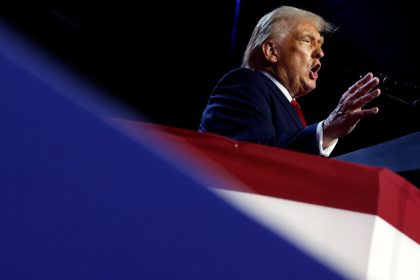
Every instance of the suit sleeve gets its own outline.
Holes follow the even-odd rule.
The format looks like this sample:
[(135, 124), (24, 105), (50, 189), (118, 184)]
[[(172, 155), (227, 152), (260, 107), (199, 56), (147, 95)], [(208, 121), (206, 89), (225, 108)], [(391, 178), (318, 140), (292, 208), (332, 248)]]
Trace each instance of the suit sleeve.
[[(265, 81), (257, 77), (253, 71), (249, 70), (239, 72), (226, 74), (216, 86), (203, 113), (199, 130), (219, 134), (239, 140), (252, 142), (295, 150), (308, 153), (316, 154), (320, 153), (316, 137), (316, 123), (305, 128), (297, 126), (290, 118), (287, 112), (286, 104), (281, 104), (274, 102), (272, 93), (267, 86)], [(273, 112), (281, 110), (285, 111), (279, 114)], [(273, 118), (277, 119), (274, 126)], [(277, 105), (277, 109), (272, 107)]]

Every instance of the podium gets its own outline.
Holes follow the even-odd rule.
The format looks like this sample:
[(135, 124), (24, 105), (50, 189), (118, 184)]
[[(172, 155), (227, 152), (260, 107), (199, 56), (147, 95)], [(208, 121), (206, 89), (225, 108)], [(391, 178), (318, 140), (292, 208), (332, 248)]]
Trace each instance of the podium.
[(415, 260), (420, 259), (420, 227), (417, 222), (420, 211), (420, 201), (419, 190), (402, 177), (386, 168), (373, 167), (320, 157), (272, 147), (239, 141), (209, 133), (205, 133), (123, 119), (114, 119), (110, 121), (120, 127), (125, 128), (136, 138), (149, 132), (154, 138), (164, 140), (168, 150), (177, 157), (187, 161), (193, 166), (203, 165), (216, 171), (212, 173), (214, 177), (225, 175), (230, 179), (220, 184), (209, 184), (210, 188), (233, 205), (268, 228), (286, 238), (324, 263), (332, 267), (350, 279), (390, 279), (394, 276), (398, 279), (418, 279), (420, 275), (420, 268)]
[(335, 159), (379, 167), (385, 167), (397, 173), (412, 183), (420, 189), (420, 132), (416, 132), (411, 134), (404, 136), (379, 144), (352, 152), (335, 157)]

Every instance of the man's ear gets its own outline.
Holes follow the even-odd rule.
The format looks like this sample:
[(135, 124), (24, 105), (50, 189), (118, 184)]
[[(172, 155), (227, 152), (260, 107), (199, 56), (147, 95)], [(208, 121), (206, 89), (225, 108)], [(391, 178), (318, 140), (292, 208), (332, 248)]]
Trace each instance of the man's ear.
[(275, 47), (275, 43), (273, 41), (269, 40), (267, 41), (265, 41), (262, 45), (262, 51), (264, 56), (268, 61), (272, 63), (276, 63), (278, 60), (278, 52)]

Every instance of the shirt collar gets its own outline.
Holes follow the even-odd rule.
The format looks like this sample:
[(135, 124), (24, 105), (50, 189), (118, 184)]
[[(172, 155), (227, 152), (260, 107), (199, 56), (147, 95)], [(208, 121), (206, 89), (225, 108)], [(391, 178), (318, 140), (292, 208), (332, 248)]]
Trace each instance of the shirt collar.
[(292, 97), (287, 89), (276, 79), (270, 74), (269, 73), (264, 71), (259, 71), (268, 77), (280, 90), (289, 101), (290, 102), (291, 102), (293, 98)]

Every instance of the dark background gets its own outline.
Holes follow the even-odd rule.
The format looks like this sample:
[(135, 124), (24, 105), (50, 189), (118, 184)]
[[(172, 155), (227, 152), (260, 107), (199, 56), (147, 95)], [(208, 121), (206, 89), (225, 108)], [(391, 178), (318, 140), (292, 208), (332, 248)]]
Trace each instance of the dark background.
[[(420, 85), (420, 62), (418, 46), (419, 34), (418, 14), (414, 1), (363, 1), (359, 0), (319, 1), (216, 0), (205, 2), (168, 1), (127, 5), (105, 4), (90, 7), (73, 5), (57, 8), (24, 7), (2, 10), (1, 17), (44, 50), (57, 58), (104, 90), (112, 97), (139, 113), (145, 121), (189, 129), (197, 129), (201, 115), (213, 86), (227, 70), (239, 66), (242, 54), (253, 28), (260, 17), (274, 8), (283, 5), (291, 5), (318, 13), (341, 29), (326, 40), (324, 48), (325, 55), (317, 89), (300, 101), (309, 122), (322, 120), (334, 109), (342, 93), (362, 75), (370, 71), (377, 75), (383, 73), (397, 81)], [(420, 91), (388, 89), (374, 104), (380, 107), (380, 114), (360, 123), (351, 135), (341, 138), (332, 156), (359, 149), (420, 130), (420, 110), (391, 98), (388, 93), (412, 102), (420, 97)], [(238, 17), (234, 13), (240, 3)]]

